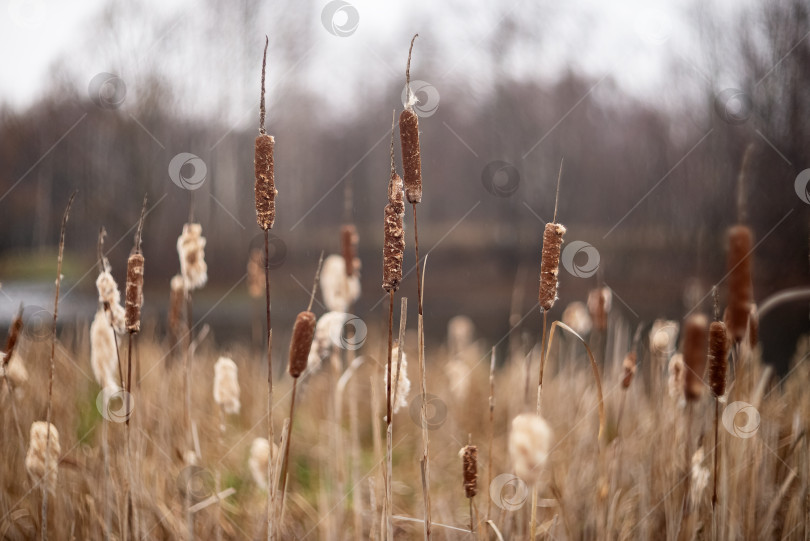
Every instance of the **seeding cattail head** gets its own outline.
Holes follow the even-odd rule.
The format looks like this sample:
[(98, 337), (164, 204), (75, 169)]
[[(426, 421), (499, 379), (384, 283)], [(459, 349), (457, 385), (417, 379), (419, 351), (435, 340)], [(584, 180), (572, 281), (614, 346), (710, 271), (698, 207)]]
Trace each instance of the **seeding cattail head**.
[(346, 275), (352, 277), (359, 266), (359, 259), (357, 259), (357, 246), (359, 239), (357, 231), (355, 226), (351, 224), (341, 226), (341, 248), (344, 261)]
[(418, 117), (412, 108), (403, 110), (400, 116), (400, 133), (405, 192), (409, 203), (415, 204), (421, 202), (422, 192), (421, 153), (420, 155)]
[(103, 310), (98, 310), (90, 328), (91, 366), (95, 379), (100, 387), (105, 388), (117, 385), (115, 378), (118, 359), (114, 332), (107, 315)]
[(389, 202), (385, 208), (384, 217), (384, 249), (383, 272), (383, 289), (389, 292), (396, 291), (402, 278), (402, 269), (405, 245), (403, 220), (404, 216), (404, 206), (402, 190), (402, 179), (394, 171), (389, 182), (388, 195)]
[(339, 341), (342, 335), (343, 327), (347, 321), (348, 313), (331, 311), (321, 316), (318, 320), (315, 329), (314, 339), (309, 354), (307, 368), (308, 373), (316, 372), (320, 367), (323, 360), (328, 358), (336, 341)]
[(729, 332), (733, 339), (738, 342), (742, 340), (748, 328), (748, 321), (753, 300), (753, 293), (751, 259), (753, 240), (753, 234), (748, 226), (740, 225), (734, 225), (728, 232), (729, 243), (727, 264), (729, 289), (728, 305), (726, 313), (726, 324)]
[(670, 358), (668, 366), (668, 392), (670, 397), (678, 401), (683, 397), (684, 389), (684, 369), (683, 354), (677, 353)]
[(696, 400), (700, 398), (703, 392), (704, 386), (702, 378), (705, 370), (708, 341), (708, 318), (702, 314), (694, 314), (687, 318), (684, 327), (683, 351), (684, 371), (684, 395), (687, 400)]
[(300, 377), (307, 367), (308, 358), (314, 336), (316, 321), (315, 314), (310, 311), (305, 311), (298, 314), (294, 324), (292, 338), (290, 347), (289, 364), (288, 368), (290, 375), (294, 378)]
[(579, 301), (575, 301), (567, 305), (562, 315), (562, 322), (573, 329), (576, 333), (582, 336), (586, 335), (592, 330), (593, 324), (589, 311), (585, 304)]
[(348, 277), (345, 272), (345, 266), (343, 257), (339, 255), (330, 255), (325, 259), (320, 276), (320, 287), (326, 308), (331, 311), (342, 312), (347, 312), (349, 308), (360, 297), (360, 281), (358, 273)]
[(37, 421), (31, 424), (29, 446), (25, 460), (25, 467), (31, 477), (38, 483), (42, 483), (51, 494), (55, 493), (57, 481), (59, 456), (61, 452), (59, 440), (59, 433), (54, 425), (41, 421)]
[(263, 489), (267, 490), (267, 475), (268, 461), (275, 458), (278, 452), (278, 446), (274, 443), (271, 450), (271, 446), (266, 438), (259, 437), (254, 439), (251, 445), (248, 463), (252, 477), (255, 483)]
[(539, 301), (541, 307), (546, 311), (550, 310), (557, 299), (558, 278), (561, 247), (566, 228), (558, 223), (551, 222), (546, 224), (544, 229), (540, 276)]
[(131, 333), (136, 333), (140, 331), (141, 319), (141, 309), (143, 302), (144, 259), (144, 257), (140, 252), (135, 252), (128, 257), (126, 288), (126, 310), (125, 317), (127, 330)]
[(240, 399), (240, 389), (238, 379), (238, 371), (236, 363), (232, 359), (225, 357), (219, 357), (214, 367), (214, 377), (213, 396), (215, 401), (222, 409), (227, 414), (238, 414), (241, 408)]
[(29, 374), (19, 353), (16, 351), (10, 356), (10, 360), (4, 354), (0, 353), (5, 357), (0, 364), (0, 378), (7, 378), (13, 387), (15, 387), (15, 393), (21, 395), (25, 392), (20, 388), (29, 380)]
[(593, 321), (594, 327), (601, 331), (606, 331), (608, 324), (608, 317), (612, 304), (612, 291), (607, 287), (600, 287), (590, 291), (588, 297), (587, 305)]
[(117, 284), (111, 274), (106, 259), (104, 261), (104, 269), (99, 275), (96, 281), (96, 285), (99, 295), (99, 301), (108, 309), (116, 332), (123, 333), (126, 325), (125, 318), (125, 311), (120, 302), (120, 293)]
[(273, 157), (274, 137), (263, 132), (255, 139), (255, 202), (258, 224), (265, 232), (273, 227), (275, 219), (275, 199), (277, 192), (274, 182), (274, 161)]
[[(407, 356), (403, 350), (398, 379), (397, 378), (396, 369), (392, 367), (391, 374), (396, 387), (392, 390), (393, 396), (393, 413), (397, 413), (401, 409), (408, 406), (408, 395), (411, 385), (407, 372)], [(394, 345), (392, 351), (392, 359), (395, 364), (399, 354), (399, 345)], [(387, 389), (388, 379), (388, 375), (386, 371), (384, 374), (384, 389)]]
[(202, 229), (201, 224), (193, 223), (187, 223), (183, 225), (183, 230), (177, 241), (177, 249), (180, 261), (181, 275), (185, 283), (185, 290), (191, 291), (204, 286), (207, 281), (207, 267), (204, 250), (206, 243), (206, 239), (202, 235)]
[(460, 315), (452, 317), (448, 322), (447, 327), (447, 338), (449, 353), (450, 357), (455, 357), (463, 352), (473, 344), (475, 333), (475, 326), (472, 320), (466, 316)]
[(705, 459), (703, 447), (699, 447), (692, 456), (691, 463), (691, 478), (690, 501), (694, 508), (702, 499), (705, 491), (709, 484), (710, 474), (709, 468), (704, 465), (704, 459)]
[(636, 367), (637, 355), (635, 351), (630, 351), (625, 357), (622, 364), (623, 368), (623, 373), (621, 383), (623, 388), (626, 389), (630, 386), (636, 371)]
[(539, 415), (524, 412), (513, 419), (509, 440), (509, 452), (517, 476), (529, 485), (535, 484), (539, 481), (548, 458), (552, 441), (552, 432), (547, 422)]
[(463, 483), (466, 497), (471, 498), (475, 497), (477, 493), (477, 447), (473, 445), (467, 445), (461, 449), (461, 452), (463, 464)]
[(13, 319), (9, 329), (5, 352), (5, 356), (2, 363), (0, 365), (5, 365), (9, 363), (14, 353), (21, 332), (23, 327), (22, 312), (22, 306)]
[(726, 325), (722, 322), (716, 321), (711, 323), (709, 333), (708, 359), (709, 383), (712, 393), (716, 397), (722, 397), (725, 393), (727, 368), (728, 364), (727, 359), (729, 351), (730, 341)]

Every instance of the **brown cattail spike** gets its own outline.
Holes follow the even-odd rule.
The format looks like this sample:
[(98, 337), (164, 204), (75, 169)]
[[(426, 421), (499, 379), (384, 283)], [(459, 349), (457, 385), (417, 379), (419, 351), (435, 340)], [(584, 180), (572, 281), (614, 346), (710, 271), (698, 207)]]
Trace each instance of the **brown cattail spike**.
[(396, 291), (402, 278), (402, 270), (405, 244), (403, 224), (404, 214), (404, 206), (402, 188), (402, 179), (394, 172), (391, 177), (388, 190), (389, 203), (385, 206), (384, 217), (384, 249), (383, 272), (383, 289), (388, 292)]
[(341, 229), (341, 242), (342, 254), (344, 259), (346, 275), (349, 277), (353, 276), (356, 269), (356, 258), (358, 238), (356, 227), (351, 224), (343, 225)]
[(697, 400), (702, 396), (704, 386), (702, 379), (705, 370), (708, 342), (708, 318), (702, 314), (692, 314), (686, 321), (684, 326), (683, 357), (685, 367), (684, 388), (684, 395), (687, 400)]
[(726, 326), (723, 322), (716, 321), (711, 323), (709, 333), (708, 359), (709, 369), (709, 382), (712, 393), (715, 397), (722, 397), (725, 393), (727, 366), (727, 359), (729, 351), (730, 342)]
[(316, 315), (310, 311), (305, 311), (298, 314), (294, 326), (290, 349), (289, 364), (288, 368), (290, 375), (294, 378), (299, 378), (306, 368), (309, 354), (313, 341), (316, 322)]
[(128, 257), (126, 288), (126, 324), (127, 330), (131, 333), (136, 333), (140, 331), (141, 307), (143, 303), (144, 258), (141, 253), (133, 253)]
[(418, 115), (411, 109), (405, 109), (400, 115), (400, 132), (405, 190), (408, 201), (413, 204), (420, 203), (422, 198), (421, 155), (420, 151), (418, 127)]
[(753, 235), (749, 227), (742, 225), (735, 225), (729, 231), (728, 235), (729, 241), (727, 265), (729, 289), (728, 306), (726, 316), (726, 324), (731, 335), (738, 343), (744, 337), (748, 327), (748, 321), (753, 300), (753, 292), (751, 262)]
[(273, 157), (274, 137), (266, 134), (261, 134), (256, 137), (255, 146), (255, 201), (258, 223), (264, 231), (272, 229), (275, 219), (275, 199), (277, 192), (274, 182), (274, 161)]
[(561, 247), (566, 230), (564, 226), (560, 224), (551, 222), (546, 224), (544, 231), (540, 275), (539, 304), (546, 311), (550, 310), (553, 306), (557, 298), (558, 276)]
[(477, 447), (473, 445), (467, 445), (462, 449), (463, 469), (463, 481), (466, 497), (471, 498), (475, 497), (477, 493)]

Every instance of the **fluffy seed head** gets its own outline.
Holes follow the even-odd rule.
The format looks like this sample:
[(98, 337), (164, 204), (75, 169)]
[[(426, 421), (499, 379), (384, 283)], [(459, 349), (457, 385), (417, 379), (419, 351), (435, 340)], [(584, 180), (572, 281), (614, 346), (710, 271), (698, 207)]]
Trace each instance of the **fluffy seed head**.
[(402, 269), (405, 245), (403, 220), (404, 216), (404, 206), (402, 188), (402, 179), (395, 172), (389, 181), (388, 195), (389, 203), (385, 206), (384, 219), (383, 289), (388, 292), (396, 291), (402, 278)]
[(730, 345), (730, 341), (726, 325), (722, 322), (716, 321), (711, 323), (709, 333), (708, 360), (709, 382), (712, 393), (715, 397), (722, 397), (725, 393), (727, 366), (727, 359)]
[(294, 324), (290, 349), (288, 371), (293, 378), (297, 378), (306, 370), (308, 359), (314, 336), (316, 321), (315, 314), (310, 311), (305, 311), (298, 314)]
[(251, 474), (255, 483), (263, 489), (267, 490), (267, 474), (268, 462), (271, 458), (275, 458), (278, 452), (278, 446), (273, 443), (271, 452), (271, 446), (266, 438), (259, 437), (254, 439), (251, 445), (248, 463)]
[(110, 324), (109, 316), (103, 310), (99, 310), (96, 314), (90, 328), (91, 362), (92, 371), (99, 386), (103, 388), (117, 385), (115, 378), (117, 371), (117, 355), (114, 331)]
[(141, 320), (141, 309), (143, 302), (144, 260), (143, 254), (136, 252), (129, 256), (127, 268), (126, 295), (126, 312), (125, 316), (127, 330), (131, 333), (135, 333), (140, 331)]
[(473, 445), (467, 445), (461, 449), (461, 452), (463, 464), (463, 483), (466, 497), (471, 498), (475, 497), (477, 493), (477, 447)]
[(547, 461), (552, 441), (552, 432), (547, 422), (539, 415), (524, 412), (513, 419), (509, 440), (509, 449), (510, 457), (515, 469), (516, 475), (529, 485), (535, 484), (539, 481), (544, 468)]
[[(23, 393), (20, 387), (28, 381), (29, 376), (22, 359), (19, 353), (15, 351), (11, 356), (10, 361), (6, 356), (0, 364), (0, 378), (6, 377), (15, 388), (15, 392)], [(0, 353), (0, 355), (6, 355), (1, 353)]]
[[(400, 367), (399, 379), (397, 381), (396, 366), (399, 353), (399, 346), (397, 345), (392, 348), (392, 367), (391, 371), (396, 387), (392, 390), (393, 396), (393, 413), (397, 413), (401, 409), (408, 406), (408, 395), (411, 385), (407, 373), (407, 357), (404, 351), (402, 353), (402, 359)], [(384, 389), (387, 389), (387, 370), (384, 374)]]
[(418, 116), (412, 109), (404, 109), (400, 116), (400, 133), (405, 191), (409, 203), (420, 203), (422, 198), (422, 188), (421, 157), (419, 139)]
[(540, 275), (539, 302), (541, 307), (546, 311), (550, 310), (557, 299), (558, 278), (561, 247), (566, 228), (560, 224), (551, 222), (546, 224), (544, 229), (541, 264)]
[(227, 414), (238, 414), (241, 406), (240, 401), (240, 389), (238, 379), (238, 371), (236, 363), (232, 359), (225, 357), (219, 357), (214, 367), (215, 372), (214, 377), (213, 396), (215, 401), (222, 409)]
[(125, 329), (125, 311), (120, 302), (120, 293), (117, 285), (109, 270), (105, 268), (99, 275), (96, 281), (96, 285), (99, 296), (99, 302), (109, 307), (115, 329), (117, 333), (123, 333)]
[(337, 312), (331, 311), (321, 316), (318, 320), (315, 329), (314, 339), (309, 354), (307, 367), (307, 371), (311, 373), (317, 371), (320, 367), (323, 360), (328, 358), (332, 350), (333, 344), (333, 337), (340, 337), (343, 325), (347, 322), (347, 314), (343, 312)]
[(748, 328), (748, 321), (753, 300), (753, 293), (751, 259), (751, 255), (753, 240), (753, 234), (747, 226), (737, 225), (730, 228), (728, 235), (729, 242), (727, 263), (729, 288), (728, 307), (726, 311), (726, 324), (729, 332), (733, 339), (738, 342), (742, 340)]
[(591, 316), (588, 309), (584, 303), (577, 301), (567, 304), (562, 316), (562, 322), (573, 329), (578, 334), (582, 336), (586, 335), (592, 330), (593, 324)]
[(255, 202), (258, 224), (265, 231), (273, 228), (275, 217), (275, 199), (277, 192), (274, 182), (274, 161), (273, 157), (274, 137), (266, 134), (260, 134), (255, 140)]
[(202, 235), (202, 228), (201, 224), (193, 223), (187, 223), (183, 225), (183, 230), (177, 241), (177, 249), (180, 261), (181, 275), (184, 281), (186, 290), (191, 291), (204, 286), (207, 281), (207, 267), (204, 250), (206, 243), (206, 239)]
[(0, 365), (8, 364), (12, 358), (21, 332), (23, 327), (23, 323), (21, 311), (13, 319), (10, 327), (5, 350), (5, 356), (2, 363)]
[(683, 353), (683, 359), (685, 367), (684, 374), (684, 395), (687, 400), (696, 400), (700, 398), (703, 392), (704, 386), (702, 379), (705, 369), (707, 355), (708, 337), (708, 318), (702, 314), (694, 314), (687, 318), (684, 326)]
[(325, 259), (320, 275), (320, 287), (325, 305), (328, 310), (338, 312), (347, 312), (349, 308), (360, 297), (360, 278), (356, 272), (351, 276), (346, 275), (344, 259), (341, 255), (330, 255)]
[[(58, 431), (54, 425), (41, 421), (37, 421), (31, 424), (29, 446), (25, 460), (25, 467), (30, 476), (37, 482), (42, 482), (51, 494), (55, 493), (58, 473), (58, 463), (61, 450)], [(50, 438), (48, 429), (50, 425)], [(48, 446), (48, 439), (51, 444)]]

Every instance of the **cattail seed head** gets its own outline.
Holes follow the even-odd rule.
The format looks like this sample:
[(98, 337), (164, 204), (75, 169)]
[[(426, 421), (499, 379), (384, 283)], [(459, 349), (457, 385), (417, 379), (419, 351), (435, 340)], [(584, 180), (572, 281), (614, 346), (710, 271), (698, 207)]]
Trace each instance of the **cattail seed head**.
[(708, 338), (708, 318), (702, 314), (694, 314), (687, 318), (684, 327), (683, 353), (684, 369), (684, 395), (687, 400), (696, 400), (700, 398), (703, 392), (704, 386), (702, 378), (705, 370), (707, 356)]
[(475, 497), (477, 493), (477, 447), (474, 445), (467, 445), (461, 449), (461, 452), (463, 464), (463, 483), (466, 497), (471, 498)]
[(183, 230), (177, 241), (177, 249), (180, 261), (181, 275), (185, 283), (185, 290), (191, 291), (204, 286), (207, 281), (207, 267), (204, 250), (206, 244), (206, 240), (202, 233), (202, 228), (201, 224), (193, 223), (187, 223), (183, 225)]
[(252, 477), (255, 483), (265, 490), (267, 489), (267, 475), (268, 461), (276, 458), (278, 451), (278, 446), (273, 444), (271, 453), (271, 446), (266, 438), (259, 437), (254, 439), (251, 445), (248, 463)]
[(608, 324), (608, 315), (612, 306), (612, 291), (607, 287), (602, 287), (591, 290), (589, 293), (587, 303), (593, 322), (595, 329), (602, 331), (606, 331)]
[(541, 264), (540, 277), (539, 302), (541, 307), (546, 311), (550, 310), (557, 299), (558, 278), (561, 247), (566, 229), (563, 225), (551, 222), (546, 224), (544, 229)]
[(99, 300), (104, 306), (109, 308), (115, 330), (119, 333), (123, 333), (125, 329), (125, 311), (120, 302), (120, 293), (117, 284), (111, 274), (107, 267), (105, 258), (105, 270), (100, 273), (96, 281), (96, 285), (99, 296)]
[(273, 156), (274, 140), (273, 136), (262, 133), (255, 140), (255, 202), (258, 224), (265, 231), (272, 229), (275, 219), (275, 199), (277, 192), (274, 182), (274, 161)]
[(90, 328), (91, 362), (91, 367), (95, 378), (99, 386), (103, 388), (117, 385), (115, 378), (118, 360), (114, 332), (110, 324), (109, 316), (102, 310), (98, 310)]
[(524, 412), (513, 419), (509, 440), (509, 453), (517, 476), (530, 485), (536, 484), (540, 479), (551, 448), (552, 438), (551, 429), (546, 421), (539, 415)]
[[(54, 494), (57, 482), (59, 457), (61, 450), (58, 431), (54, 425), (41, 421), (36, 421), (31, 424), (29, 446), (25, 460), (25, 467), (30, 476), (37, 482), (42, 482), (49, 493)], [(50, 437), (49, 436), (49, 425), (50, 427)], [(50, 445), (47, 444), (50, 439)]]
[(573, 329), (579, 336), (584, 336), (591, 332), (593, 325), (593, 321), (588, 309), (584, 303), (577, 301), (568, 304), (564, 310), (561, 318), (563, 323)]
[(622, 364), (623, 368), (623, 373), (621, 383), (623, 388), (626, 389), (630, 386), (636, 371), (636, 365), (637, 355), (635, 351), (630, 351), (625, 357)]
[(298, 314), (294, 324), (290, 349), (288, 371), (293, 378), (298, 378), (307, 368), (308, 357), (310, 352), (314, 336), (316, 321), (315, 314), (310, 311), (305, 311)]
[(320, 287), (326, 308), (331, 311), (340, 312), (347, 312), (352, 304), (357, 301), (360, 295), (360, 279), (358, 273), (348, 277), (345, 272), (345, 266), (343, 257), (338, 255), (330, 255), (325, 259), (320, 276)]
[(357, 246), (359, 239), (357, 231), (355, 226), (351, 224), (341, 226), (341, 248), (345, 266), (345, 272), (348, 277), (352, 277), (358, 268), (359, 264), (357, 257)]
[(729, 353), (730, 341), (726, 325), (722, 322), (716, 321), (711, 323), (709, 333), (708, 360), (709, 382), (712, 393), (716, 398), (725, 395), (726, 380), (726, 376), (728, 364), (727, 358)]
[(729, 229), (728, 236), (729, 241), (727, 262), (729, 290), (728, 305), (726, 313), (726, 324), (729, 332), (733, 339), (738, 342), (742, 340), (747, 330), (749, 317), (753, 300), (753, 293), (751, 255), (753, 240), (752, 231), (745, 225), (736, 225)]
[(128, 259), (127, 269), (126, 292), (126, 328), (131, 333), (136, 333), (140, 331), (141, 320), (141, 309), (143, 302), (144, 259), (144, 257), (140, 252), (135, 252), (130, 255)]
[[(393, 399), (393, 413), (397, 413), (403, 408), (408, 407), (408, 394), (411, 387), (411, 383), (408, 377), (407, 370), (407, 357), (404, 351), (402, 353), (402, 358), (399, 370), (399, 377), (397, 381), (396, 364), (399, 354), (399, 345), (394, 345), (392, 351), (392, 361), (393, 363), (391, 372), (393, 380), (396, 386), (392, 391)], [(384, 389), (387, 389), (388, 377), (387, 372), (384, 372)]]
[[(22, 395), (25, 392), (20, 388), (29, 380), (29, 374), (19, 353), (16, 350), (9, 358), (5, 357), (0, 365), (0, 378), (7, 378), (13, 387), (16, 394)], [(1, 353), (0, 355), (6, 355)]]
[(412, 108), (406, 108), (400, 115), (400, 133), (405, 190), (408, 201), (413, 204), (422, 202), (422, 184), (421, 161), (418, 127), (418, 117)]
[(238, 414), (241, 408), (240, 399), (240, 389), (238, 379), (238, 369), (236, 364), (232, 359), (225, 357), (219, 357), (214, 367), (214, 377), (213, 396), (215, 401), (222, 409), (227, 414)]
[(396, 291), (402, 278), (402, 269), (405, 245), (403, 220), (404, 216), (404, 206), (402, 188), (402, 179), (394, 172), (389, 182), (388, 195), (389, 203), (385, 206), (384, 233), (383, 287), (387, 292)]

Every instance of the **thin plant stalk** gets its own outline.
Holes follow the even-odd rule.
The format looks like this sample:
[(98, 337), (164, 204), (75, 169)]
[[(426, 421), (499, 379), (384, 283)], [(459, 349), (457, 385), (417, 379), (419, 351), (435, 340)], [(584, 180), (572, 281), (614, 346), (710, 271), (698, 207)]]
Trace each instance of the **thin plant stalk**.
[[(51, 340), (51, 348), (49, 369), (48, 397), (46, 418), (47, 434), (45, 456), (50, 456), (50, 432), (52, 416), (53, 386), (55, 367), (55, 349), (57, 326), (58, 308), (59, 296), (62, 274), (61, 274), (63, 258), (65, 238), (65, 232), (71, 206), (78, 190), (74, 190), (70, 197), (62, 219), (58, 252), (56, 286), (54, 304), (53, 322)], [(47, 541), (48, 490), (44, 485), (42, 488), (42, 511), (41, 540)]]
[(386, 394), (386, 461), (385, 492), (386, 528), (386, 537), (389, 541), (393, 541), (392, 508), (392, 399), (392, 358), (393, 336), (393, 323), (394, 289), (389, 290), (389, 302), (388, 325)]
[(422, 466), (423, 478), (423, 495), (425, 512), (424, 529), (425, 540), (429, 540), (431, 535), (431, 513), (430, 490), (429, 434), (427, 421), (426, 376), (424, 330), (424, 322), (421, 307), (422, 302), (421, 297), (424, 291), (424, 281), (427, 259), (427, 255), (424, 262), (423, 271), (421, 275), (422, 285), (420, 289), (420, 311), (418, 315), (418, 337), (420, 377), (421, 389), (421, 405), (420, 412), (423, 446)]
[[(492, 449), (494, 437), (494, 412), (495, 402), (494, 393), (495, 385), (494, 387), (495, 356), (495, 348), (493, 345), (491, 352), (491, 356), (489, 380), (490, 391), (489, 398), (489, 431), (488, 454), (488, 478), (487, 487), (491, 486), (492, 482)], [(491, 504), (492, 498), (487, 498), (487, 510), (486, 521), (490, 520)]]

